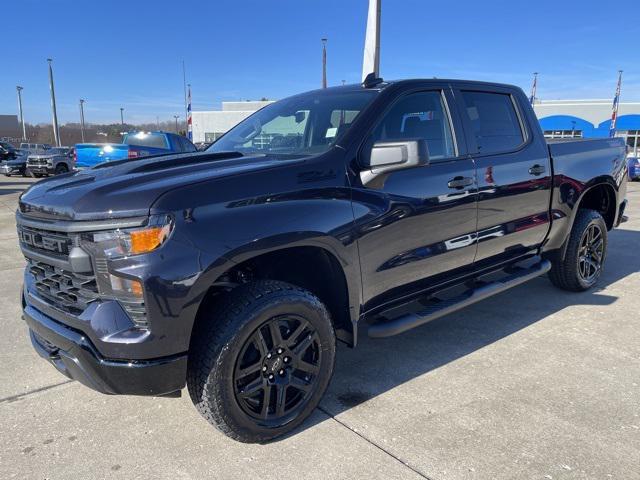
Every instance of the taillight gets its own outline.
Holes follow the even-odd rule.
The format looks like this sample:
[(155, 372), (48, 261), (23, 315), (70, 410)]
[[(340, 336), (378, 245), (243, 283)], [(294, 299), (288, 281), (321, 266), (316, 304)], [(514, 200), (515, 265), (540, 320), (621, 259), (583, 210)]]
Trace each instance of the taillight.
[(77, 151), (74, 149), (72, 155), (74, 164), (75, 163), (77, 163)]
[(130, 149), (128, 152), (128, 157), (129, 159), (133, 158), (137, 158), (139, 156), (138, 152)]

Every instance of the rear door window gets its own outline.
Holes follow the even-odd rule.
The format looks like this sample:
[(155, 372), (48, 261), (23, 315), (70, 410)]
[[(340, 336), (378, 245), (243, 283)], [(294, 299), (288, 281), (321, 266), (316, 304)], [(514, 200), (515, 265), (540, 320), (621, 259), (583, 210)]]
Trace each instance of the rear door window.
[(461, 91), (464, 104), (464, 113), (468, 120), (480, 154), (487, 154), (512, 151), (524, 143), (524, 136), (520, 120), (517, 114), (513, 98), (508, 94), (472, 91)]

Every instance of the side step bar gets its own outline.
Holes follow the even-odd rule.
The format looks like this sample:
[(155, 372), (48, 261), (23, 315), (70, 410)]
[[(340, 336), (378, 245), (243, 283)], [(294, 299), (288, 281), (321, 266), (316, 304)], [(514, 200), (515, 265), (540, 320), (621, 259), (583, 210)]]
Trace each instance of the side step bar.
[(378, 323), (371, 325), (368, 330), (369, 337), (376, 338), (382, 338), (396, 335), (456, 311), (533, 279), (546, 273), (551, 269), (551, 262), (547, 260), (542, 261), (528, 268), (518, 269), (513, 273), (501, 279), (467, 291), (456, 297), (433, 304), (420, 311), (406, 314), (391, 320)]

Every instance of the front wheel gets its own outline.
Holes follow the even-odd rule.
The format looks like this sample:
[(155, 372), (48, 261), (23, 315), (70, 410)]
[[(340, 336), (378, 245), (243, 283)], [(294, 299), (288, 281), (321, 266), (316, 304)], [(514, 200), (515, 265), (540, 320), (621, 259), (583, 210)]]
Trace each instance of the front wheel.
[(586, 291), (595, 285), (602, 273), (607, 249), (607, 226), (601, 214), (593, 210), (583, 209), (578, 211), (568, 242), (564, 259), (554, 261), (549, 276), (554, 285), (565, 290), (574, 291)]
[(319, 402), (332, 376), (335, 360), (336, 340), (329, 313), (319, 299), (304, 289), (280, 281), (260, 280), (236, 288), (206, 313), (195, 332), (190, 351), (187, 384), (191, 399), (200, 413), (213, 425), (231, 438), (244, 442), (265, 442), (293, 430), (310, 415)]

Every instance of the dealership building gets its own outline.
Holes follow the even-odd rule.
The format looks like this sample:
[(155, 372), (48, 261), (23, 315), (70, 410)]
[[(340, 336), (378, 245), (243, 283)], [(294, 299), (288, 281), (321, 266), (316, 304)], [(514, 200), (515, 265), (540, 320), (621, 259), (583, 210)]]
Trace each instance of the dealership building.
[[(609, 136), (611, 122), (612, 104), (611, 99), (599, 100), (536, 100), (534, 109), (547, 138), (588, 138)], [(193, 112), (193, 142), (212, 142), (252, 113), (273, 101), (234, 101), (232, 102), (222, 102), (222, 110)], [(616, 136), (624, 138), (632, 155), (640, 153), (640, 102), (621, 102), (619, 106), (618, 118), (616, 126)]]
[[(534, 109), (547, 138), (581, 138), (608, 137), (611, 125), (612, 107), (612, 99), (606, 100), (537, 100)], [(616, 136), (625, 138), (630, 153), (636, 156), (640, 150), (640, 102), (620, 102), (616, 126)]]
[(193, 142), (212, 142), (248, 116), (268, 104), (272, 103), (272, 101), (231, 101), (227, 102), (222, 102), (222, 109), (209, 111), (192, 111), (192, 122)]

